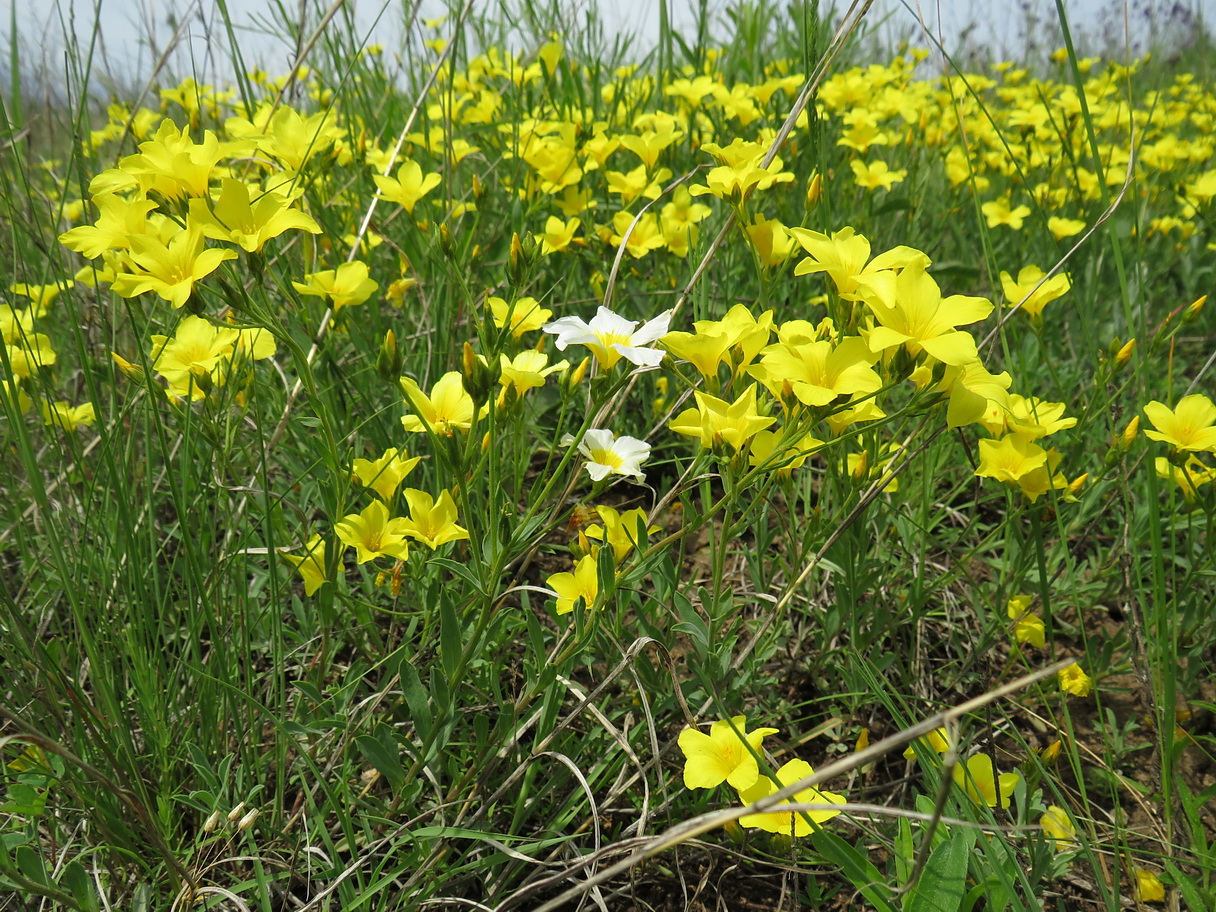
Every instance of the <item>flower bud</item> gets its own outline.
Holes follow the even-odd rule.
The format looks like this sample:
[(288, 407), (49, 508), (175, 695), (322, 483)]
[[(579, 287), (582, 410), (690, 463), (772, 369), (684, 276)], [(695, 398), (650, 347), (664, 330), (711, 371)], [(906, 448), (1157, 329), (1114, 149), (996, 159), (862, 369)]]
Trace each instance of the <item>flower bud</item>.
[(491, 364), (475, 353), (471, 344), (467, 341), (463, 344), (462, 355), (462, 380), (464, 388), (478, 407), (486, 403), (493, 389), (497, 386), (502, 367), (498, 362)]
[(455, 245), (449, 227), (445, 222), (439, 225), (439, 244), (441, 252), (450, 259), (454, 257), (455, 249)]
[(1114, 357), (1115, 363), (1119, 366), (1125, 365), (1130, 359), (1135, 347), (1136, 339), (1132, 338), (1117, 351)]
[(867, 476), (868, 470), (868, 451), (863, 450), (858, 454), (856, 459), (853, 463), (850, 469), (850, 473), (855, 480), (862, 480)]
[(1182, 319), (1184, 323), (1190, 322), (1198, 316), (1205, 304), (1207, 295), (1205, 294), (1189, 305), (1184, 312)]
[(244, 832), (251, 828), (253, 824), (259, 815), (259, 809), (253, 808), (246, 813), (239, 821), (236, 828), (240, 832)]
[(379, 350), (376, 362), (376, 372), (385, 381), (394, 381), (400, 376), (403, 359), (402, 353), (399, 349), (394, 331), (390, 328), (386, 333)]
[(1119, 446), (1125, 450), (1129, 449), (1138, 435), (1140, 426), (1140, 419), (1137, 414), (1132, 419), (1122, 433), (1119, 442)]
[(819, 172), (815, 172), (808, 181), (805, 202), (807, 209), (812, 209), (816, 207), (820, 201), (823, 194), (822, 181), (822, 176)]
[(228, 822), (234, 822), (240, 818), (244, 812), (246, 807), (245, 802), (241, 802), (228, 813), (227, 818)]
[(146, 374), (142, 366), (130, 362), (115, 352), (111, 352), (112, 358), (123, 374), (130, 380), (136, 383), (141, 384), (145, 383), (146, 378)]
[(563, 396), (568, 396), (582, 383), (585, 378), (591, 362), (591, 357), (587, 356), (577, 365), (572, 368), (568, 368), (560, 374), (558, 384)]
[(518, 286), (523, 284), (523, 280), (526, 276), (527, 268), (524, 258), (524, 253), (521, 239), (519, 233), (514, 232), (511, 239), (508, 258), (508, 274), (512, 283)]
[(221, 812), (216, 808), (207, 818), (203, 825), (203, 832), (206, 834), (214, 833), (219, 827), (222, 817)]
[(485, 184), (483, 183), (478, 175), (474, 174), (472, 184), (472, 196), (475, 201), (479, 201), (484, 197), (486, 190)]

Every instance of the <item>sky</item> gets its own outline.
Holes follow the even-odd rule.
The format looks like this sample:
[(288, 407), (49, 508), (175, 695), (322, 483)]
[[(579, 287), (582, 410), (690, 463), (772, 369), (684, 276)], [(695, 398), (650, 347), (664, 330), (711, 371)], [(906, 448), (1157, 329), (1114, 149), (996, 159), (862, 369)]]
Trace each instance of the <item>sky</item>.
[[(1, 0), (0, 35), (7, 53), (12, 21), (16, 23), (21, 70), (26, 74), (40, 74), (53, 84), (64, 71), (65, 36), (73, 35), (85, 50), (95, 22), (100, 24), (96, 69), (117, 81), (133, 85), (147, 78), (180, 25), (181, 38), (168, 60), (167, 74), (172, 78), (201, 73), (202, 81), (223, 81), (230, 68), (222, 48), (227, 46), (215, 0)], [(1055, 0), (876, 0), (866, 20), (889, 47), (903, 37), (924, 45), (929, 41), (914, 11), (919, 10), (935, 35), (939, 31), (947, 48), (983, 47), (999, 55), (1019, 57), (1025, 46), (1028, 20), (1040, 46), (1051, 39), (1043, 29), (1056, 21)], [(1125, 8), (1135, 51), (1143, 48), (1155, 31), (1180, 21), (1181, 11), (1202, 19), (1210, 30), (1216, 23), (1216, 0), (1086, 0), (1064, 0), (1073, 29), (1088, 34), (1093, 44), (1119, 45)], [(332, 0), (228, 0), (245, 60), (275, 73), (286, 71), (291, 54), (282, 22), (304, 6), (314, 23)], [(353, 15), (354, 31), (391, 51), (401, 45), (407, 0), (345, 0)], [(598, 0), (607, 32), (632, 31), (643, 48), (651, 47), (658, 35), (660, 0)], [(676, 27), (687, 29), (694, 20), (695, 0), (668, 0)], [(422, 19), (443, 15), (447, 5), (443, 0), (422, 0)], [(593, 0), (538, 0), (537, 5), (556, 3), (564, 9), (585, 10)], [(474, 0), (478, 10), (497, 10), (505, 0)], [(708, 0), (710, 9), (722, 11), (728, 0)], [(1083, 55), (1101, 49), (1080, 47)], [(8, 65), (0, 79), (7, 83)]]

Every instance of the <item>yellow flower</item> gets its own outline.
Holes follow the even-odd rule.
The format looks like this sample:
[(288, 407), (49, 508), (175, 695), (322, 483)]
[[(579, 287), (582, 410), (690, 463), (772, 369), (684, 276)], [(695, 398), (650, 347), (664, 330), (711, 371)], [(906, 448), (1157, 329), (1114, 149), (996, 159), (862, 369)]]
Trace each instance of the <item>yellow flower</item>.
[(1019, 231), (1023, 226), (1024, 219), (1032, 213), (1028, 206), (1022, 205), (1012, 208), (1009, 198), (1002, 198), (982, 204), (981, 209), (985, 217), (989, 228), (1005, 225)]
[(1216, 405), (1208, 397), (1201, 394), (1192, 394), (1181, 399), (1173, 410), (1160, 401), (1149, 402), (1143, 410), (1156, 429), (1144, 431), (1150, 439), (1168, 443), (1177, 452), (1194, 452), (1199, 451), (1216, 452)]
[(675, 358), (688, 361), (708, 380), (716, 380), (719, 366), (725, 359), (730, 345), (730, 339), (725, 333), (703, 332), (692, 333), (676, 331), (666, 333), (659, 341)]
[[(74, 283), (72, 280), (66, 280), (61, 284), (55, 284), (33, 285), (25, 283), (15, 283), (8, 286), (11, 292), (30, 299), (29, 311), (34, 316), (40, 317), (45, 316), (50, 305), (62, 290), (73, 287)], [(11, 309), (8, 305), (4, 305), (0, 310)]]
[(148, 235), (134, 235), (129, 237), (131, 262), (141, 271), (134, 273), (119, 273), (111, 285), (116, 294), (129, 298), (152, 290), (175, 308), (182, 307), (192, 295), (194, 284), (217, 269), (222, 262), (237, 256), (233, 250), (204, 249), (204, 238), (199, 226), (190, 224), (187, 228), (177, 232), (165, 244), (158, 238)]
[(902, 169), (892, 171), (885, 161), (878, 160), (868, 164), (853, 159), (849, 164), (855, 176), (855, 182), (858, 186), (871, 190), (879, 189), (890, 190), (893, 185), (903, 181), (908, 173)]
[(433, 386), (429, 398), (412, 378), (402, 377), (400, 383), (415, 414), (403, 416), (401, 420), (405, 430), (413, 432), (429, 431), (438, 435), (451, 436), (455, 429), (468, 430), (472, 425), (475, 408), (473, 400), (464, 388), (461, 374), (455, 370), (447, 373)]
[(981, 801), (990, 807), (1008, 808), (1013, 790), (1020, 777), (1017, 773), (1005, 773), (996, 778), (992, 757), (985, 754), (977, 754), (968, 758), (965, 765), (960, 762), (953, 767), (953, 777), (956, 784), (964, 787), (968, 796), (977, 802)]
[(42, 410), (45, 426), (58, 426), (68, 432), (72, 432), (81, 426), (91, 426), (95, 419), (94, 405), (90, 401), (74, 407), (64, 400), (51, 403), (43, 401)]
[(1077, 848), (1076, 835), (1076, 829), (1066, 809), (1058, 806), (1050, 805), (1040, 819), (1040, 824), (1045, 834), (1052, 840), (1055, 851), (1069, 851)]
[(672, 430), (681, 435), (699, 437), (702, 446), (708, 449), (724, 443), (736, 450), (742, 449), (756, 433), (774, 423), (776, 419), (758, 414), (757, 384), (752, 384), (732, 404), (697, 390), (694, 394), (698, 407), (685, 410), (668, 425)]
[(635, 259), (640, 259), (652, 250), (656, 250), (667, 244), (667, 240), (655, 215), (649, 212), (644, 214), (634, 224), (634, 215), (626, 211), (619, 211), (613, 218), (612, 231), (607, 238), (610, 243), (618, 247), (624, 242), (626, 251)]
[(179, 199), (183, 197), (202, 197), (207, 195), (212, 171), (225, 152), (214, 133), (205, 130), (203, 143), (194, 143), (188, 125), (179, 129), (170, 119), (162, 122), (153, 139), (140, 144), (138, 154), (127, 156), (119, 162), (119, 169), (135, 178), (143, 192), (153, 191), (169, 199)]
[(1063, 692), (1082, 697), (1088, 696), (1092, 687), (1092, 679), (1081, 669), (1080, 665), (1075, 663), (1063, 669), (1058, 674), (1060, 687)]
[(625, 134), (619, 137), (619, 146), (637, 155), (647, 170), (652, 170), (657, 163), (659, 155), (668, 147), (683, 136), (683, 132), (670, 128), (661, 132), (650, 130), (645, 131), (640, 135)]
[(683, 778), (686, 789), (711, 788), (726, 782), (738, 790), (747, 789), (755, 784), (760, 774), (754, 753), (760, 753), (763, 738), (779, 731), (774, 728), (760, 728), (746, 733), (746, 716), (739, 715), (727, 720), (714, 721), (708, 734), (691, 727), (685, 728), (679, 735), (678, 744), (685, 757)]
[(1134, 871), (1136, 880), (1135, 889), (1136, 899), (1140, 902), (1165, 902), (1165, 887), (1155, 873), (1142, 868), (1136, 867)]
[(520, 338), (524, 332), (539, 330), (552, 316), (552, 311), (539, 305), (534, 297), (520, 297), (512, 305), (500, 297), (487, 297), (486, 302), (490, 308), (495, 326), (500, 329), (508, 328), (514, 338)]
[(420, 461), (420, 457), (409, 458), (408, 453), (392, 447), (376, 460), (354, 459), (352, 466), (352, 472), (362, 485), (375, 491), (386, 503), (390, 503), (394, 494), (401, 483), (410, 473)]
[(794, 247), (794, 238), (779, 220), (766, 220), (762, 214), (758, 214), (754, 224), (744, 226), (744, 231), (752, 245), (762, 265), (772, 268), (784, 263), (792, 254)]
[(1078, 234), (1085, 229), (1086, 225), (1084, 221), (1053, 216), (1049, 218), (1047, 224), (1049, 230), (1057, 241)]
[[(932, 731), (919, 741), (940, 754), (946, 753), (950, 747), (950, 742), (947, 730), (943, 727)], [(904, 759), (915, 760), (917, 755), (913, 744), (909, 744), (903, 753)]]
[(550, 216), (546, 222), (544, 231), (535, 235), (536, 242), (540, 245), (542, 255), (547, 255), (551, 253), (567, 249), (574, 239), (574, 235), (581, 223), (579, 218), (575, 217), (565, 221), (555, 216)]
[(795, 343), (780, 342), (764, 349), (759, 363), (748, 368), (746, 372), (762, 383), (775, 397), (783, 399), (788, 391), (802, 404), (814, 407), (826, 406), (836, 401), (838, 397), (872, 393), (882, 386), (881, 378), (871, 367), (876, 358), (862, 339), (856, 336), (844, 338), (837, 346), (828, 340), (802, 341)]
[(373, 179), (380, 190), (381, 195), (386, 201), (399, 203), (408, 213), (412, 213), (417, 203), (440, 184), (442, 179), (439, 173), (423, 174), (421, 167), (417, 162), (406, 160), (399, 168), (395, 179), (381, 175), (374, 175)]
[(379, 288), (378, 283), (370, 279), (367, 263), (356, 260), (341, 265), (335, 270), (326, 270), (306, 275), (304, 282), (292, 282), (293, 287), (302, 295), (306, 295), (331, 298), (333, 311), (337, 313), (341, 308), (364, 303)]
[(38, 332), (19, 336), (14, 342), (5, 344), (7, 360), (12, 377), (23, 379), (28, 378), (40, 368), (50, 366), (56, 362), (58, 356), (51, 346), (51, 339), (46, 335)]
[(191, 199), (189, 206), (191, 223), (198, 226), (206, 237), (236, 244), (249, 252), (260, 251), (266, 241), (292, 229), (318, 234), (322, 231), (312, 217), (299, 210), (291, 208), (291, 199), (284, 194), (271, 192), (263, 193), (252, 203), (249, 186), (238, 180), (227, 178), (222, 181), (221, 194), (211, 208), (205, 199)]
[(357, 561), (360, 565), (381, 556), (388, 556), (403, 560), (408, 559), (408, 545), (406, 541), (406, 520), (400, 517), (390, 518), (388, 509), (382, 501), (375, 500), (359, 513), (346, 515), (343, 520), (335, 524), (334, 531), (341, 542), (356, 549)]
[(319, 534), (314, 534), (305, 546), (305, 555), (296, 555), (280, 551), (280, 556), (295, 567), (303, 580), (306, 595), (311, 597), (327, 579), (325, 567), (326, 561), (326, 549), (325, 542)]
[(560, 615), (572, 612), (577, 601), (581, 599), (588, 610), (594, 607), (598, 593), (598, 572), (596, 559), (589, 554), (579, 560), (573, 573), (565, 572), (554, 574), (547, 578), (546, 585), (557, 594), (556, 613)]
[(1008, 617), (1014, 621), (1014, 637), (1017, 642), (1026, 643), (1036, 648), (1043, 648), (1045, 641), (1045, 625), (1042, 619), (1028, 610), (1032, 600), (1029, 595), (1017, 595), (1009, 599), (1007, 606)]
[(1186, 500), (1190, 502), (1194, 500), (1198, 488), (1216, 480), (1216, 468), (1209, 467), (1192, 454), (1182, 466), (1175, 466), (1166, 457), (1157, 457), (1154, 462), (1157, 476), (1170, 479), (1180, 487)]
[(129, 200), (117, 193), (94, 193), (91, 200), (100, 213), (95, 224), (73, 228), (59, 236), (60, 243), (90, 259), (96, 259), (109, 250), (130, 248), (130, 236), (146, 234), (147, 214), (156, 208), (155, 201), (144, 199)]
[(894, 280), (891, 297), (887, 297), (885, 288), (869, 283), (863, 285), (866, 301), (878, 324), (865, 335), (870, 351), (879, 353), (902, 345), (914, 359), (923, 352), (948, 365), (961, 365), (975, 360), (978, 356), (974, 337), (956, 327), (984, 320), (993, 310), (992, 303), (981, 297), (958, 295), (942, 298), (938, 285), (918, 262), (903, 269)]
[[(781, 811), (782, 805), (778, 805), (774, 808), (762, 813), (745, 815), (738, 821), (743, 828), (757, 828), (772, 833), (798, 837), (808, 836), (812, 831), (812, 825), (807, 818), (815, 824), (821, 824), (840, 814), (839, 810), (825, 809), (800, 812)], [(739, 791), (740, 802), (750, 805), (776, 792), (780, 788), (812, 775), (814, 769), (806, 761), (794, 759), (784, 764), (775, 774), (777, 783), (767, 776), (759, 776), (753, 785)], [(794, 803), (805, 804), (845, 804), (846, 796), (821, 790), (811, 787), (798, 792), (791, 798)]]
[(570, 363), (565, 360), (549, 365), (548, 354), (529, 349), (519, 353), (513, 359), (504, 354), (500, 354), (501, 373), (499, 380), (506, 393), (506, 388), (513, 387), (517, 395), (522, 397), (527, 390), (542, 387), (548, 375), (567, 369)]
[(622, 514), (612, 507), (605, 505), (598, 505), (595, 509), (604, 526), (594, 525), (588, 527), (585, 532), (587, 538), (605, 542), (611, 546), (617, 563), (622, 562), (638, 544), (638, 532), (640, 526), (644, 531), (640, 542), (645, 543), (649, 535), (659, 531), (660, 526), (645, 526), (646, 518), (646, 511), (640, 508), (631, 509)]
[(216, 326), (202, 318), (192, 315), (183, 319), (178, 325), (172, 338), (161, 335), (152, 335), (152, 368), (172, 385), (179, 386), (187, 385), (192, 377), (197, 381), (211, 374), (223, 361), (231, 356), (240, 333), (235, 328)]
[(1047, 464), (1047, 451), (1020, 435), (1012, 434), (998, 440), (983, 439), (979, 440), (979, 466), (974, 473), (979, 477), (989, 477), (1008, 483), (1017, 483), (1022, 477)]
[(456, 524), (457, 508), (450, 492), (444, 489), (436, 500), (429, 493), (415, 489), (406, 489), (405, 496), (409, 508), (410, 518), (403, 521), (402, 528), (405, 534), (425, 544), (433, 550), (448, 542), (469, 539), (469, 534), (466, 529)]
[(1038, 266), (1030, 265), (1021, 269), (1015, 281), (1008, 272), (1002, 271), (1000, 277), (1007, 307), (1013, 307), (1021, 302), (1021, 309), (1033, 318), (1040, 316), (1045, 305), (1061, 297), (1070, 289), (1070, 282), (1067, 276), (1061, 273), (1039, 285), (1045, 274)]
[(692, 196), (697, 196), (709, 194), (736, 203), (743, 201), (756, 189), (767, 190), (775, 183), (793, 182), (796, 178), (793, 173), (781, 171), (783, 164), (779, 156), (766, 168), (760, 167), (758, 158), (739, 166), (718, 166), (709, 171), (704, 185), (699, 184), (691, 186), (689, 191)]
[(929, 257), (915, 248), (898, 246), (870, 259), (871, 247), (868, 239), (846, 226), (830, 236), (809, 229), (795, 228), (788, 229), (789, 233), (809, 255), (796, 265), (794, 272), (798, 276), (824, 271), (832, 280), (840, 297), (846, 300), (860, 300), (862, 296), (859, 286), (864, 278), (872, 280), (881, 275), (884, 281), (894, 281), (895, 271), (913, 265), (926, 269), (932, 264)]
[(778, 445), (784, 436), (782, 431), (762, 430), (752, 439), (748, 464), (755, 467), (763, 466), (769, 470), (776, 468), (779, 478), (789, 478), (794, 470), (800, 468), (811, 455), (824, 445), (822, 441), (809, 434), (805, 434), (778, 449)]

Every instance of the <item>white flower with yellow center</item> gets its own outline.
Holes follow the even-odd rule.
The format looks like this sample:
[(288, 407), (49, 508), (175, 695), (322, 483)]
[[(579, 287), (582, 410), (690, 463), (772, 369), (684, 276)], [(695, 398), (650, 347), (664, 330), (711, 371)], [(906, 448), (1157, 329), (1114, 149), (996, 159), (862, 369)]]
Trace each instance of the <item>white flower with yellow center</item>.
[(572, 344), (585, 344), (595, 355), (601, 369), (610, 370), (622, 357), (638, 367), (650, 368), (658, 366), (665, 354), (661, 349), (644, 347), (667, 333), (672, 314), (670, 310), (638, 327), (637, 321), (629, 321), (601, 305), (589, 324), (579, 317), (567, 316), (546, 324), (542, 327), (545, 332), (556, 335), (556, 346), (560, 351)]
[[(615, 437), (612, 431), (607, 429), (592, 429), (587, 431), (578, 445), (578, 450), (587, 460), (586, 468), (593, 481), (598, 482), (613, 474), (631, 476), (640, 484), (645, 478), (640, 466), (649, 456), (651, 448), (648, 443), (630, 436)], [(567, 445), (573, 442), (573, 437), (567, 435), (562, 442)]]

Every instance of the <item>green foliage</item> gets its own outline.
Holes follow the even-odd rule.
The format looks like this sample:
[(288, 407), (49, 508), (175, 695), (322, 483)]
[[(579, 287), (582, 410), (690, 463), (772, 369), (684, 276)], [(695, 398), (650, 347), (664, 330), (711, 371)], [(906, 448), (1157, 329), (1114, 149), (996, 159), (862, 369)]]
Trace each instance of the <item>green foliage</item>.
[(0, 889), (72, 908), (415, 908), (428, 903), (552, 909), (578, 896), (694, 906), (708, 883), (731, 901), (857, 902), (892, 912), (1042, 908), (1050, 894), (1112, 911), (1161, 884), (1193, 909), (1212, 905), (1216, 864), (1202, 764), (1210, 761), (1215, 410), (1209, 398), (1211, 122), (1216, 96), (1203, 78), (1081, 57), (1060, 5), (1060, 52), (1033, 74), (1010, 64), (937, 78), (915, 52), (855, 67), (856, 39), (833, 35), (817, 3), (733, 5), (722, 47), (704, 10), (695, 31), (677, 34), (663, 9), (658, 45), (649, 57), (552, 7), (413, 25), (401, 49), (367, 47), (345, 6), (329, 21), (281, 21), (306, 67), (279, 76), (250, 72), (234, 51), (230, 87), (184, 82), (92, 112), (87, 57), (75, 58), (74, 143), (55, 159), (21, 137), (31, 117), (17, 77), (2, 107), (0, 221), (6, 234), (0, 400), (0, 663)]

